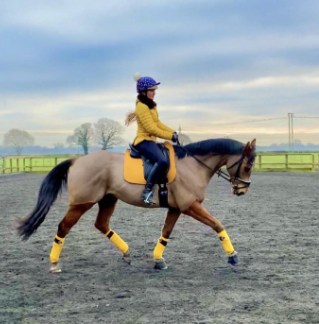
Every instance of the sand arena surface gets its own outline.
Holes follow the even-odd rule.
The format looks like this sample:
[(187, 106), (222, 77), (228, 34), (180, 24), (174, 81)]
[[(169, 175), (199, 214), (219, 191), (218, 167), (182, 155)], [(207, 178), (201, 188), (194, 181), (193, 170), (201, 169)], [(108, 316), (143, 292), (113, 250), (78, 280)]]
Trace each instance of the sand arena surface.
[(163, 271), (153, 270), (152, 252), (165, 218), (165, 209), (150, 210), (129, 206), (119, 201), (110, 225), (129, 244), (133, 259), (130, 266), (122, 262), (121, 255), (93, 226), (98, 211), (96, 206), (83, 216), (67, 237), (60, 261), (62, 274), (48, 274), (48, 258), (57, 227), (66, 212), (68, 202), (66, 194), (59, 198), (38, 230), (27, 242), (22, 242), (12, 230), (14, 218), (24, 216), (33, 209), (43, 175), (23, 175), (0, 177), (0, 231), (2, 240), (0, 257), (0, 323), (64, 324), (77, 323), (163, 323), (167, 324), (180, 323), (245, 323), (275, 323), (319, 323), (319, 256), (319, 174), (285, 173), (254, 173), (248, 195), (240, 197), (231, 196), (228, 182), (215, 176), (209, 185), (204, 206), (224, 224), (239, 256), (239, 264), (236, 269), (230, 268), (217, 236), (210, 228), (186, 216), (181, 216), (173, 232), (164, 255), (169, 267)]

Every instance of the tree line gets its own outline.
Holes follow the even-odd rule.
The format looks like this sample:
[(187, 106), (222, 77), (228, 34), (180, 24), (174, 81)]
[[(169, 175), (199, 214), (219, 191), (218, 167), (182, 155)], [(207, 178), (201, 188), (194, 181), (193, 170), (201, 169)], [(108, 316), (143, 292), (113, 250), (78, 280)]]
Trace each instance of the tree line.
[(92, 125), (91, 123), (85, 123), (75, 129), (73, 135), (70, 135), (66, 140), (67, 144), (71, 146), (81, 146), (85, 155), (88, 154), (88, 150), (91, 143), (93, 142), (101, 146), (101, 150), (107, 150), (124, 143), (125, 141), (121, 136), (124, 132), (124, 127), (118, 122), (114, 120), (106, 118), (102, 118)]
[[(99, 146), (103, 150), (107, 150), (125, 143), (125, 139), (120, 136), (124, 133), (125, 129), (120, 123), (114, 120), (106, 118), (101, 118), (95, 123), (85, 123), (74, 129), (73, 134), (67, 137), (66, 144), (70, 147), (80, 146), (82, 148), (84, 155), (88, 154), (89, 148), (92, 144)], [(25, 147), (34, 145), (35, 141), (34, 137), (25, 130), (15, 129), (10, 129), (4, 136), (3, 145), (6, 147), (13, 147), (17, 155), (20, 155)], [(182, 145), (185, 145), (192, 142), (187, 134), (179, 133), (179, 140)], [(55, 143), (54, 147), (64, 147), (64, 143)]]
[[(125, 141), (121, 136), (125, 130), (123, 126), (118, 122), (114, 120), (106, 118), (101, 118), (95, 123), (85, 123), (74, 129), (73, 134), (67, 137), (66, 142), (69, 146), (80, 146), (83, 150), (83, 154), (88, 154), (89, 146), (96, 143), (102, 150), (107, 150), (124, 143)], [(13, 147), (17, 155), (21, 155), (25, 147), (34, 145), (35, 141), (34, 137), (25, 130), (15, 129), (10, 129), (4, 136), (3, 145), (7, 147)], [(63, 143), (56, 143), (55, 146), (63, 146)]]

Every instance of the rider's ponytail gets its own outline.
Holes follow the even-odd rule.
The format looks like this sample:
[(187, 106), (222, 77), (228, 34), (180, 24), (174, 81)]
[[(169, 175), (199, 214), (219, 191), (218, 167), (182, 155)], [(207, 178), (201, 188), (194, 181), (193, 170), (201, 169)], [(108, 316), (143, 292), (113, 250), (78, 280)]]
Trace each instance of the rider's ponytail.
[(136, 115), (135, 111), (131, 111), (127, 113), (125, 121), (125, 126), (129, 126), (130, 125), (134, 122), (136, 121)]

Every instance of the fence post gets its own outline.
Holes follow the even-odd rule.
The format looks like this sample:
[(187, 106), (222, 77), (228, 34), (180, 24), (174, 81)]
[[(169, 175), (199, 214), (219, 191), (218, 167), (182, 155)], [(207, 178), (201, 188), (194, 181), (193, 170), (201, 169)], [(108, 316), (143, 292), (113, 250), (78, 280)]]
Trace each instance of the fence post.
[(285, 157), (285, 168), (287, 172), (289, 167), (288, 160), (288, 155), (286, 152)]
[(4, 156), (0, 158), (2, 158), (3, 167), (2, 168), (2, 173), (5, 174), (5, 157)]
[(263, 169), (262, 168), (262, 157), (260, 154), (258, 157), (259, 170)]

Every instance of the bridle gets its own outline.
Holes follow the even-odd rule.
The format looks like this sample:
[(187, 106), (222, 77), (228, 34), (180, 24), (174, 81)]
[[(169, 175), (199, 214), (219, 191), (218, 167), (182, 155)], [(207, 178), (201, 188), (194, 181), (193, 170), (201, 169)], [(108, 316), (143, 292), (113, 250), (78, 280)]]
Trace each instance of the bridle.
[[(247, 181), (240, 178), (239, 175), (240, 171), (243, 161), (246, 161), (251, 164), (248, 160), (243, 154), (241, 158), (236, 162), (234, 164), (227, 168), (227, 170), (229, 170), (237, 165), (238, 165), (236, 172), (234, 177), (230, 178), (229, 175), (220, 169), (215, 173), (219, 176), (217, 177), (221, 177), (231, 183), (232, 188), (236, 190), (237, 189), (241, 189), (248, 188), (250, 185), (251, 184), (251, 180)], [(238, 184), (243, 184), (243, 186), (239, 187)], [(234, 185), (233, 182), (236, 182)]]
[[(238, 165), (236, 172), (234, 177), (230, 178), (228, 174), (225, 172), (221, 170), (221, 168), (216, 171), (211, 168), (203, 162), (194, 156), (190, 154), (186, 148), (184, 146), (180, 145), (179, 141), (177, 139), (177, 144), (186, 151), (186, 153), (208, 169), (215, 173), (215, 171), (219, 178), (220, 177), (221, 177), (230, 183), (233, 189), (235, 190), (247, 188), (251, 185), (251, 180), (247, 181), (240, 178), (239, 175), (240, 171), (243, 161), (247, 161), (252, 167), (253, 163), (249, 161), (250, 160), (246, 158), (244, 152), (242, 155), (240, 159), (229, 167), (226, 169), (229, 170)], [(243, 184), (243, 186), (239, 187), (238, 184)], [(237, 182), (234, 185), (233, 182)]]

